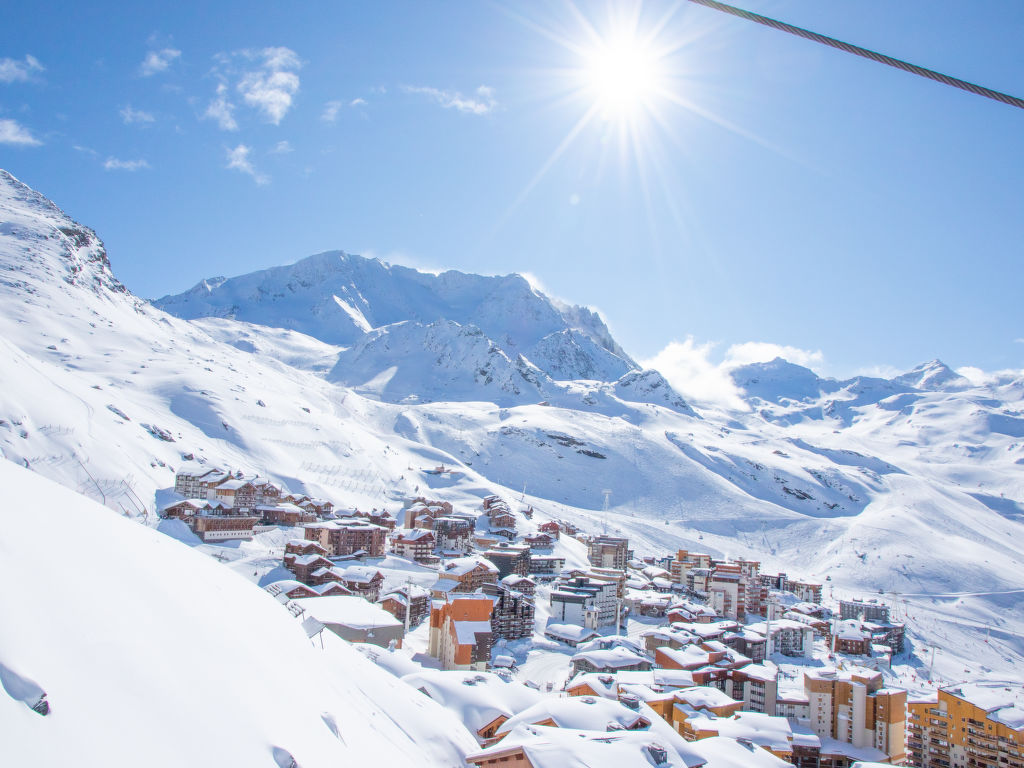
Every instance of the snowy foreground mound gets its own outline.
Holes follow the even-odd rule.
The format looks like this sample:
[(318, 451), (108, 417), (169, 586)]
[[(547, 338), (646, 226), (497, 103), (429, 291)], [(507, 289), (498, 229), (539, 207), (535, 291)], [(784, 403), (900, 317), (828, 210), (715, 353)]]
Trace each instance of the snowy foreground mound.
[[(0, 511), (0, 544), (0, 656), (0, 763), (12, 766), (191, 766), (287, 766), (404, 765), (453, 766), (478, 745), (451, 715), (339, 641), (323, 651), (312, 646), (299, 623), (280, 604), (229, 569), (170, 538), (112, 514), (103, 507), (7, 461), (0, 461), (0, 480), (10, 495)], [(30, 708), (44, 691), (50, 712), (45, 717)]]

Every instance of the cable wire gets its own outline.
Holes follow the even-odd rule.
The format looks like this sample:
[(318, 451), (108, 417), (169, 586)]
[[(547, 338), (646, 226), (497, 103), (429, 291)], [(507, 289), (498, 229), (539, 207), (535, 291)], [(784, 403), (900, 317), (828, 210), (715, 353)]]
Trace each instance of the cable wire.
[(1024, 109), (1024, 99), (1013, 96), (956, 78), (901, 60), (857, 46), (780, 21), (713, 0), (688, 0), (691, 2), (807, 39), (923, 77), (1019, 108)]

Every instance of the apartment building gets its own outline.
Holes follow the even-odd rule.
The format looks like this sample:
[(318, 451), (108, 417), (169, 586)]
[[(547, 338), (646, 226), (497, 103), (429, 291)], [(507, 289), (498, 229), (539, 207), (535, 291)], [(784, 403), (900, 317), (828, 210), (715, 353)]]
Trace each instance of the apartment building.
[(596, 567), (624, 570), (628, 561), (632, 557), (632, 553), (629, 549), (628, 539), (624, 538), (604, 535), (600, 535), (593, 538), (588, 545), (588, 557), (590, 564)]
[(804, 687), (807, 695), (811, 729), (821, 738), (831, 738), (859, 748), (873, 748), (885, 754), (892, 764), (900, 764), (905, 758), (905, 726), (907, 694), (904, 690), (883, 688), (881, 674), (874, 670), (858, 667), (844, 670), (824, 669), (804, 672)]
[(911, 701), (908, 705), (907, 730), (907, 765), (923, 768), (1024, 768), (1024, 686), (1004, 683), (966, 683), (938, 690), (935, 698)]

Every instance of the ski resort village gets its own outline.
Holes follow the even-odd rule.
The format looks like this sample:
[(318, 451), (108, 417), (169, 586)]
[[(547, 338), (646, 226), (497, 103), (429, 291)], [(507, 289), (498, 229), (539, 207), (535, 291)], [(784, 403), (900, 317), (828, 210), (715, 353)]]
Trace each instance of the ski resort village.
[[(582, 748), (600, 759), (592, 764), (822, 767), (881, 766), (1024, 766), (1024, 697), (1020, 686), (979, 682), (945, 685), (933, 676), (928, 657), (913, 659), (906, 634), (917, 634), (905, 607), (893, 595), (838, 596), (830, 584), (763, 570), (755, 559), (715, 557), (699, 551), (637, 552), (625, 536), (608, 534), (608, 515), (590, 531), (517, 500), (486, 494), (474, 508), (422, 496), (365, 511), (294, 493), (265, 477), (189, 462), (176, 475), (173, 496), (161, 510), (160, 529), (214, 557), (273, 596), (321, 650), (324, 632), (335, 635), (415, 690), (453, 711), (480, 747), (465, 755), (470, 765), (569, 765)], [(425, 479), (459, 472), (441, 466), (416, 471)]]
[(1024, 199), (1024, 2), (863, 2), (668, 0), (437, 2), (54, 3), (6, 2), (0, 37), (0, 768), (1024, 768), (1024, 270), (1020, 230)]

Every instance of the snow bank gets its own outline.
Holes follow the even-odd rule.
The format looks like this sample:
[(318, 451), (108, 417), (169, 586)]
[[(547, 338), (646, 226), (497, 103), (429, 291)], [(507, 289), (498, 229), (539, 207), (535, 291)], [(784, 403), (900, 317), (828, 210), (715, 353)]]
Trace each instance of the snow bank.
[[(344, 642), (329, 640), (324, 651), (313, 647), (297, 621), (272, 598), (220, 564), (166, 536), (116, 516), (103, 507), (11, 463), (0, 460), (0, 478), (9, 494), (0, 514), (0, 578), (7, 587), (0, 595), (0, 666), (4, 671), (0, 703), (3, 764), (40, 767), (133, 765), (166, 766), (288, 765), (292, 759), (304, 768), (358, 764), (457, 766), (476, 744), (465, 730), (424, 728), (413, 736), (406, 730), (420, 723), (451, 723), (451, 715), (380, 669)], [(27, 700), (39, 693), (32, 685), (45, 692), (51, 710), (45, 717), (29, 708)]]

